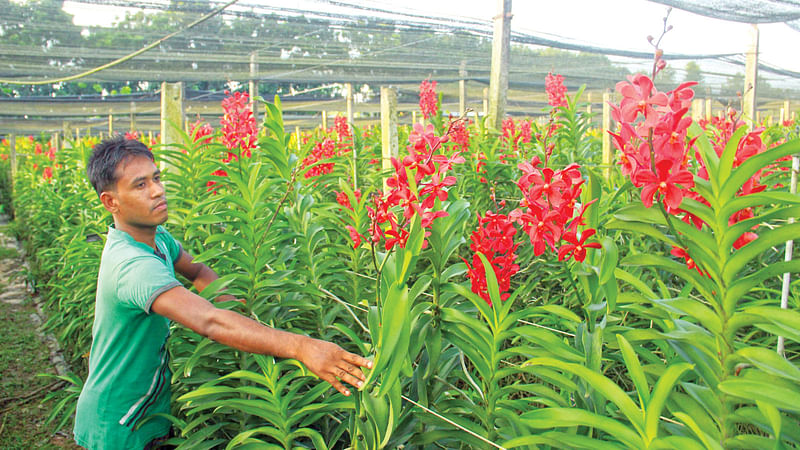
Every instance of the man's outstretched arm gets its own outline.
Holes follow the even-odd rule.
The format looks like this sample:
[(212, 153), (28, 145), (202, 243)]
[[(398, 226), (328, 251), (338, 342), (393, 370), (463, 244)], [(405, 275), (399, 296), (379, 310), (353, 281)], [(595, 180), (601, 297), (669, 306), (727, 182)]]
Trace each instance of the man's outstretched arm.
[(310, 370), (322, 379), (328, 382), (344, 395), (350, 395), (349, 390), (343, 385), (342, 381), (359, 388), (365, 378), (359, 367), (371, 368), (372, 363), (363, 357), (347, 352), (336, 344), (268, 327), (233, 311), (217, 308), (206, 300), (183, 287), (178, 286), (159, 295), (152, 304), (151, 311), (177, 322), (210, 339), (243, 351), (299, 360)]
[[(179, 256), (174, 265), (175, 271), (183, 276), (190, 281), (198, 292), (202, 292), (209, 284), (218, 278), (217, 273), (205, 264), (193, 261), (193, 257), (187, 252), (181, 248)], [(224, 294), (217, 297), (215, 301), (225, 301), (236, 300), (235, 297), (229, 294)]]

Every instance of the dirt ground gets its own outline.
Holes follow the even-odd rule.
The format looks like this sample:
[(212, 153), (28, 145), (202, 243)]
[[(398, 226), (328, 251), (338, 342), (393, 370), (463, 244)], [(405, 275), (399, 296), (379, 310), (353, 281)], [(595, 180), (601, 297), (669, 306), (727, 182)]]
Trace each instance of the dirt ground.
[(55, 364), (51, 361), (51, 351), (39, 330), (42, 320), (24, 283), (26, 270), (16, 242), (6, 229), (5, 220), (0, 219), (0, 331), (0, 419), (0, 449), (49, 449), (56, 448), (81, 449), (74, 442), (70, 431), (73, 420), (68, 421), (63, 430), (54, 430), (55, 423), (44, 425), (56, 400), (43, 403), (43, 398), (50, 392), (59, 388), (55, 378), (39, 376), (45, 373), (56, 374)]

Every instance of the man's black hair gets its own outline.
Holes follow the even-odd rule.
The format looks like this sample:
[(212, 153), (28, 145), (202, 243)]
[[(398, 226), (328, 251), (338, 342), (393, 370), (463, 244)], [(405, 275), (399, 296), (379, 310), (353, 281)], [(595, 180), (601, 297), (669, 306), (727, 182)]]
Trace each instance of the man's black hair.
[(123, 136), (116, 136), (102, 141), (94, 146), (87, 165), (87, 175), (98, 196), (103, 192), (113, 188), (118, 180), (116, 170), (119, 164), (130, 158), (138, 156), (145, 156), (154, 162), (154, 157), (151, 151), (141, 141), (127, 139)]

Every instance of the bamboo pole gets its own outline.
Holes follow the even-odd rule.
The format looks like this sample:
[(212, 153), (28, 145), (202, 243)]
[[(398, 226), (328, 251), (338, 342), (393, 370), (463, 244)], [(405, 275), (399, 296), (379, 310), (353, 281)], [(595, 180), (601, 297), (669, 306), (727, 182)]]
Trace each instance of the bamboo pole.
[[(381, 107), (382, 162), (382, 167), (383, 171), (388, 171), (392, 169), (391, 158), (399, 155), (398, 144), (397, 121), (397, 93), (395, 89), (390, 87), (382, 86), (380, 91)], [(388, 188), (386, 183), (387, 179), (384, 176), (383, 183), (383, 189), (385, 193)]]
[[(797, 194), (797, 181), (798, 173), (800, 170), (800, 155), (795, 154), (792, 158), (792, 169), (790, 187), (790, 192), (793, 194)], [(791, 275), (789, 272), (783, 273), (783, 280), (781, 298), (781, 309), (788, 309), (788, 298), (790, 289)], [(792, 261), (793, 245), (793, 240), (788, 240), (786, 243), (785, 256), (785, 261)], [(780, 355), (784, 356), (785, 344), (785, 336), (778, 336), (777, 351)], [(790, 224), (795, 222), (795, 217), (789, 217), (787, 221)]]
[(610, 106), (611, 98), (611, 93), (607, 89), (603, 94), (603, 107), (602, 130), (602, 151), (603, 173), (607, 181), (610, 181), (611, 176), (612, 158), (612, 152), (611, 137), (609, 133), (611, 130), (611, 110)]
[(750, 46), (746, 54), (745, 79), (745, 83), (743, 93), (743, 114), (745, 121), (751, 130), (755, 127), (756, 120), (757, 76), (759, 38), (759, 31), (757, 25), (753, 24), (751, 30), (751, 41)]
[(508, 86), (508, 73), (510, 50), (510, 22), (512, 17), (511, 10), (512, 0), (497, 0), (498, 13), (494, 18), (494, 28), (492, 44), (492, 54), (489, 93), (488, 124), (489, 128), (500, 129), (505, 112)]

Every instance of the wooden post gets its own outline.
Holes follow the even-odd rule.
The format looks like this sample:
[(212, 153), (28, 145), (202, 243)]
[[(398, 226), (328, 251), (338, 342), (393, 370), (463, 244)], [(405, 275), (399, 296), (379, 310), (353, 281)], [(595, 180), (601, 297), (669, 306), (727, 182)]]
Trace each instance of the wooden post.
[(76, 142), (79, 142), (80, 140), (80, 128), (76, 127), (75, 130), (75, 136)]
[(751, 43), (746, 55), (745, 82), (743, 93), (743, 118), (751, 130), (755, 127), (754, 119), (756, 119), (757, 77), (759, 37), (759, 31), (757, 25), (753, 24), (751, 30)]
[(611, 131), (612, 123), (610, 103), (611, 101), (611, 94), (607, 89), (603, 94), (603, 99), (602, 136), (602, 154), (603, 172), (606, 180), (610, 181), (612, 164), (613, 162), (613, 153), (611, 141), (611, 137), (608, 132)]
[(108, 116), (108, 131), (109, 137), (112, 137), (113, 135), (113, 116), (114, 115), (110, 114)]
[(53, 133), (53, 147), (57, 150), (55, 151), (60, 151), (61, 149), (61, 141), (60, 136), (58, 132)]
[(790, 104), (790, 100), (785, 100), (783, 104), (783, 108), (782, 109), (783, 113), (781, 117), (781, 125), (783, 125), (783, 122), (789, 119)]
[(706, 98), (705, 101), (705, 120), (710, 123), (712, 116), (712, 102), (710, 98)]
[[(391, 158), (399, 156), (398, 145), (397, 120), (397, 93), (395, 89), (390, 87), (382, 86), (380, 91), (381, 107), (381, 123), (382, 145), (382, 169), (385, 171), (392, 169)], [(386, 178), (383, 179), (383, 190), (387, 191)]]
[(249, 92), (249, 96), (252, 103), (252, 107), (253, 117), (255, 118), (257, 129), (260, 123), (259, 119), (258, 102), (254, 99), (259, 95), (258, 90), (258, 66), (257, 59), (258, 51), (251, 53), (250, 58), (250, 69)]
[(152, 145), (153, 141), (153, 133), (151, 129), (149, 132), (148, 130), (148, 145)]
[(587, 102), (586, 113), (590, 115), (591, 113), (592, 115), (592, 93), (590, 92), (588, 93), (587, 94)]
[(354, 124), (354, 97), (353, 88), (351, 83), (345, 83), (344, 87), (345, 87), (346, 113), (347, 121), (351, 128)]
[(172, 83), (166, 82), (162, 82), (161, 89), (161, 115), (160, 119), (161, 145), (177, 143), (181, 141), (180, 130), (184, 122), (184, 86), (183, 82), (178, 82)]
[(16, 139), (16, 135), (12, 133), (9, 140), (10, 150), (10, 157), (9, 155), (10, 160), (11, 186), (13, 190), (14, 180), (16, 179), (17, 169)]
[(69, 140), (72, 138), (73, 134), (71, 129), (71, 125), (69, 121), (62, 121), (62, 128), (63, 138), (61, 144), (62, 146), (60, 150), (64, 148), (72, 148)]
[(511, 0), (497, 0), (498, 13), (494, 18), (494, 25), (489, 94), (488, 123), (489, 127), (499, 130), (505, 113), (508, 85), (508, 71), (510, 51), (510, 40)]
[[(354, 95), (352, 83), (345, 83), (346, 116), (347, 120), (347, 125), (352, 135), (354, 130)], [(353, 189), (357, 189), (358, 185), (357, 166), (357, 155), (355, 147), (353, 145), (352, 153), (353, 175)]]
[[(790, 193), (797, 195), (798, 172), (800, 172), (800, 155), (795, 154), (792, 158), (792, 171), (790, 180)], [(783, 274), (782, 286), (781, 309), (788, 309), (788, 299), (790, 291), (790, 286), (791, 282), (790, 273), (788, 272)], [(793, 253), (793, 240), (789, 239), (786, 243), (785, 252), (785, 261), (791, 261)], [(778, 336), (777, 353), (784, 356), (785, 336)], [(795, 222), (795, 218), (791, 215), (787, 221), (789, 225)]]
[(102, 141), (104, 138), (104, 133), (105, 132), (101, 131), (99, 133), (99, 139)]
[(411, 124), (413, 129), (413, 126), (416, 122), (417, 124), (417, 113), (416, 111), (412, 111), (412, 122)]
[(302, 152), (301, 133), (300, 128), (299, 126), (295, 126), (295, 133), (297, 144), (297, 148), (298, 152)]
[(322, 127), (323, 131), (326, 131), (328, 129), (327, 118), (327, 111), (323, 110), (322, 113)]
[(136, 131), (136, 120), (135, 116), (136, 112), (136, 103), (131, 101), (130, 106), (130, 131), (132, 132)]
[(691, 107), (691, 116), (692, 120), (696, 122), (700, 120), (703, 116), (703, 101), (696, 98), (692, 100)]
[(484, 88), (483, 91), (483, 113), (485, 117), (488, 114), (489, 106), (489, 88)]
[(466, 79), (467, 75), (466, 66), (466, 61), (462, 60), (459, 70), (459, 74), (460, 78), (459, 83), (459, 115), (463, 115), (466, 113), (467, 105), (467, 94)]

